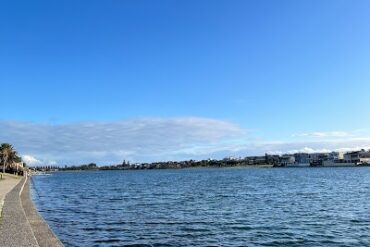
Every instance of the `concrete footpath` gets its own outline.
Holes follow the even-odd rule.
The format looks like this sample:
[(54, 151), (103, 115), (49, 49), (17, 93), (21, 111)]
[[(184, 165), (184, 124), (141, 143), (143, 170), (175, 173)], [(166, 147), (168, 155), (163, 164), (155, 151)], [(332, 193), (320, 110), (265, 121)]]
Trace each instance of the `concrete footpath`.
[(29, 179), (23, 178), (10, 192), (6, 194), (1, 218), (0, 219), (0, 246), (5, 247), (38, 247), (36, 246), (45, 247), (59, 247), (64, 245), (57, 239), (43, 219), (37, 213), (30, 198), (29, 189)]
[(4, 202), (4, 201), (6, 194), (10, 192), (21, 180), (20, 178), (15, 178), (12, 176), (3, 175), (1, 174), (2, 179), (0, 179), (0, 217), (1, 215), (2, 209)]
[(35, 247), (39, 246), (34, 235), (30, 225), (27, 219), (22, 206), (20, 198), (20, 193), (25, 182), (25, 178), (23, 178), (5, 197), (0, 226), (0, 246), (9, 247), (22, 247), (24, 246)]

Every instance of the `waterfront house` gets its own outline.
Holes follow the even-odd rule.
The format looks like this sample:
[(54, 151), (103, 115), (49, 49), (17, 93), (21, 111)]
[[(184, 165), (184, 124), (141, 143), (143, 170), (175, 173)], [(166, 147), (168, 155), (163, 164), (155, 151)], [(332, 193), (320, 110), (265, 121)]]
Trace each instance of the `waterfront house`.
[(321, 166), (323, 162), (329, 160), (329, 153), (311, 153), (310, 155), (309, 153), (309, 158), (311, 166)]
[(22, 162), (14, 162), (11, 164), (11, 168), (16, 171), (20, 171), (23, 170), (24, 166), (24, 163)]
[(295, 155), (294, 153), (295, 163), (300, 164), (309, 164), (310, 162), (310, 157), (308, 153), (296, 153)]
[(362, 164), (370, 164), (370, 152), (368, 151), (363, 150), (359, 151), (351, 152), (345, 154), (344, 157), (345, 162), (349, 163)]
[(279, 164), (280, 158), (280, 156), (278, 155), (273, 155), (265, 154), (265, 158), (266, 164), (270, 164), (275, 165)]
[(334, 161), (343, 160), (344, 158), (344, 152), (332, 152), (328, 154), (328, 160)]
[(266, 157), (264, 156), (248, 156), (250, 157), (246, 157), (246, 161), (248, 165), (253, 165), (266, 164)]
[[(23, 171), (24, 169), (24, 163), (22, 162), (13, 162), (9, 164), (5, 167), (5, 169), (6, 171), (12, 173), (18, 173)], [(3, 169), (3, 165), (0, 165), (0, 171), (4, 170)]]
[(295, 159), (294, 155), (285, 154), (281, 156), (280, 159), (280, 166), (289, 166), (294, 164), (295, 163)]

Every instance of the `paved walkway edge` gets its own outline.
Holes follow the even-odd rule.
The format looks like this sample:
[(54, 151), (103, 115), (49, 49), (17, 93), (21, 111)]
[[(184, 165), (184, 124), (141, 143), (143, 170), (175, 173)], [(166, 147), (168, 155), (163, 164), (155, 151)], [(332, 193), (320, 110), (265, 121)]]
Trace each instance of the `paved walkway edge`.
[(21, 199), (22, 205), (26, 216), (31, 227), (35, 237), (40, 247), (62, 247), (64, 246), (60, 240), (56, 236), (50, 228), (46, 222), (40, 215), (37, 211), (32, 201), (30, 194), (30, 182), (31, 178), (25, 181), (19, 194)]

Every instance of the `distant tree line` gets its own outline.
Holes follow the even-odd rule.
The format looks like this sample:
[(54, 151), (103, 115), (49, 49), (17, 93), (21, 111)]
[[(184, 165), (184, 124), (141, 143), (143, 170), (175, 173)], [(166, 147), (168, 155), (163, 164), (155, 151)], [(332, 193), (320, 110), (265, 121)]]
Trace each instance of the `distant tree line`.
[(113, 165), (98, 166), (94, 163), (79, 165), (75, 165), (69, 166), (65, 165), (64, 167), (51, 166), (37, 167), (33, 169), (44, 171), (50, 171), (54, 170), (65, 171), (85, 171), (108, 170), (128, 170), (151, 169), (180, 169), (185, 168), (208, 167), (233, 167), (242, 166), (265, 165), (273, 165), (275, 161), (269, 156), (265, 155), (267, 156), (249, 157), (242, 159), (230, 159), (226, 158), (222, 160), (215, 160), (211, 159), (203, 160), (195, 161), (197, 160), (177, 161), (156, 162), (150, 163), (138, 163), (132, 164), (128, 161), (124, 160), (121, 164)]

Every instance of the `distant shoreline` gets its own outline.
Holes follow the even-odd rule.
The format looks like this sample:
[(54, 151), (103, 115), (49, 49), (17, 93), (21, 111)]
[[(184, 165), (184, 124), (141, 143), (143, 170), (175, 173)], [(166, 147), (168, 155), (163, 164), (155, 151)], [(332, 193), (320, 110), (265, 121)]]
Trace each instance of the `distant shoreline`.
[(143, 168), (137, 169), (91, 169), (85, 170), (81, 169), (67, 170), (55, 170), (36, 172), (32, 175), (36, 175), (45, 173), (72, 172), (77, 172), (75, 173), (84, 172), (109, 171), (140, 171), (161, 170), (185, 170), (208, 169), (262, 169), (268, 169), (272, 168), (277, 169), (299, 169), (306, 168), (304, 169), (333, 168), (353, 168), (370, 167), (370, 165), (358, 165), (354, 166), (354, 165), (331, 166), (298, 166), (300, 165), (294, 166), (288, 166), (282, 167), (284, 166), (262, 165), (249, 165), (245, 166), (241, 165), (242, 166), (229, 166), (215, 167), (211, 166), (207, 167), (195, 167), (173, 168), (157, 168), (147, 169)]
[[(246, 168), (250, 169), (255, 168), (274, 168), (273, 165), (265, 164), (267, 165), (247, 165), (227, 166), (204, 166), (188, 167), (172, 168), (174, 167), (164, 168), (136, 168), (122, 169), (118, 169), (114, 168), (110, 169), (105, 168), (101, 169), (97, 168), (98, 169), (62, 169), (56, 170), (58, 169), (52, 170), (46, 170), (43, 172), (84, 172), (105, 171), (128, 171), (149, 170), (178, 170), (199, 169), (204, 169), (209, 168), (213, 169), (232, 168), (230, 169), (236, 168), (234, 169)], [(34, 172), (33, 175), (37, 175), (37, 172)]]
[(198, 160), (166, 161), (147, 163), (131, 163), (125, 160), (120, 164), (100, 166), (98, 166), (94, 163), (85, 164), (60, 167), (61, 166), (52, 166), (36, 167), (33, 169), (40, 171), (63, 171), (86, 170), (138, 170), (161, 169), (175, 169), (198, 168), (207, 167), (211, 168), (234, 167), (260, 168), (279, 167), (329, 167), (362, 166), (370, 166), (370, 151), (366, 151), (363, 149), (359, 151), (347, 152), (339, 152), (315, 153), (300, 153), (277, 155), (266, 154), (262, 156), (248, 156), (244, 158), (227, 157), (221, 160), (212, 159)]

